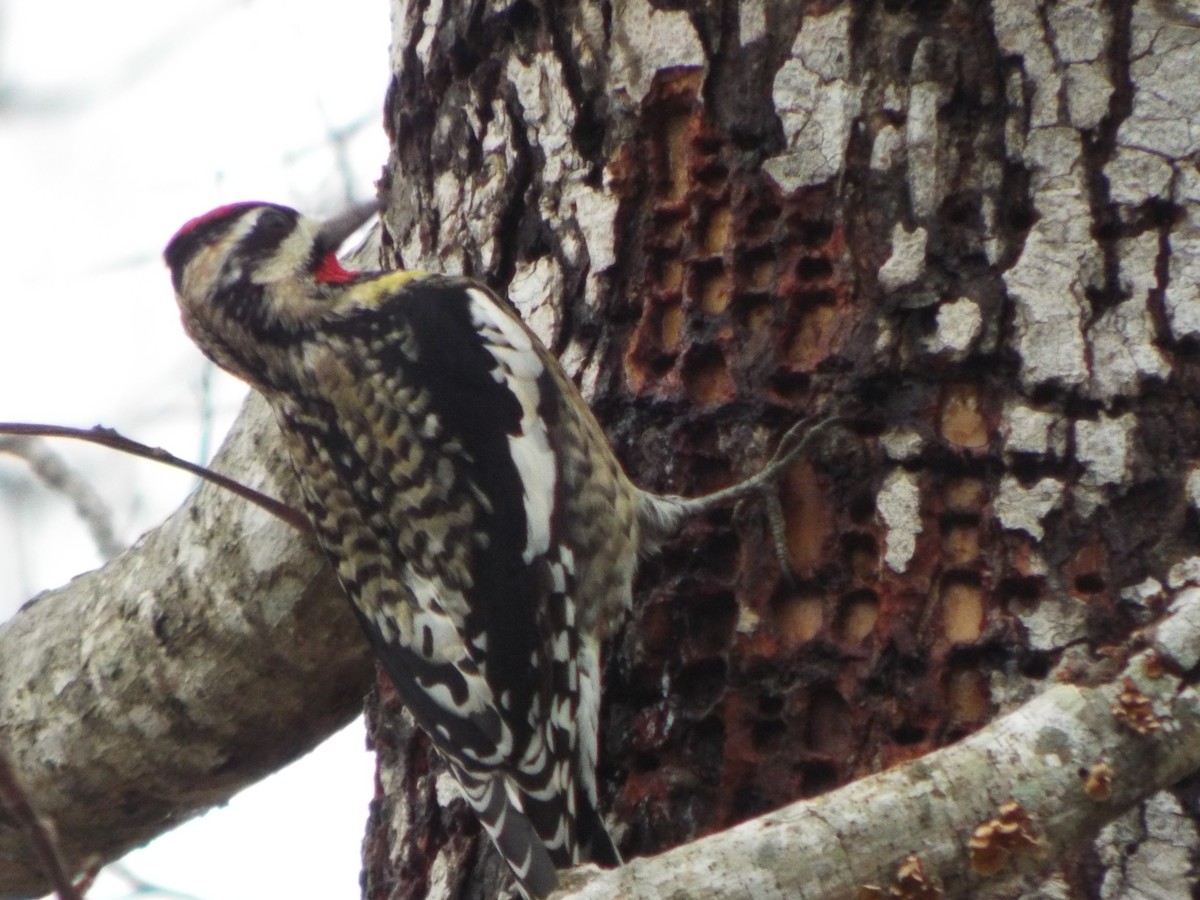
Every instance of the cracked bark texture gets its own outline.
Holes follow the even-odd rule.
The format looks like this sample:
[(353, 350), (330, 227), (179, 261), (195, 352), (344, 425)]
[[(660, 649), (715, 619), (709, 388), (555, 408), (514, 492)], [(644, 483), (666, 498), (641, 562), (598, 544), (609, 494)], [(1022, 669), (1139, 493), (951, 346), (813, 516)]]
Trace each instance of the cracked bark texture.
[[(699, 495), (756, 471), (780, 432), (799, 416), (838, 409), (865, 423), (795, 469), (782, 488), (792, 585), (780, 573), (762, 515), (749, 508), (697, 522), (642, 569), (634, 613), (607, 656), (600, 781), (612, 828), (627, 856), (648, 855), (951, 744), (1060, 680), (1112, 678), (1105, 656), (1161, 614), (1167, 585), (1196, 551), (1200, 484), (1195, 389), (1200, 303), (1194, 262), (1200, 232), (1197, 25), (1185, 4), (1110, 2), (698, 2), (393, 2), (393, 68), (384, 117), (393, 143), (385, 254), (394, 266), (470, 273), (506, 291), (583, 388), (635, 482), (649, 489)], [(386, 691), (372, 701), (382, 789), (369, 834), (365, 895), (375, 898), (493, 896), (503, 877), (454, 794)], [(1011, 890), (1111, 897), (1152, 887), (1147, 871), (1171, 871), (1168, 893), (1189, 890), (1179, 856), (1197, 852), (1194, 789), (1181, 786)]]
[[(750, 505), (696, 522), (642, 570), (634, 613), (607, 653), (600, 780), (611, 827), (628, 857), (652, 854), (948, 746), (1060, 682), (1107, 689), (1173, 597), (1200, 584), (1198, 392), (1200, 211), (1198, 23), (1188, 4), (1172, 2), (786, 2), (714, 0), (455, 4), (394, 2), (393, 74), (384, 117), (393, 141), (385, 263), (474, 274), (507, 291), (583, 387), (635, 481), (650, 489), (699, 495), (756, 471), (797, 416), (839, 410), (863, 423), (796, 467), (782, 487), (791, 583), (781, 575), (761, 514)], [(362, 647), (312, 547), (207, 489), (164, 526), (103, 570), (40, 598), (0, 631), (0, 734), (36, 804), (54, 819), (72, 860), (108, 856), (231, 794), (349, 717), (367, 680)], [(369, 700), (380, 787), (367, 832), (366, 897), (496, 897), (505, 874), (384, 684)], [(1195, 776), (1110, 823), (1097, 838), (1036, 862), (1020, 888), (998, 885), (988, 896), (1186, 896), (1197, 847)], [(233, 472), (287, 490), (262, 412), (243, 420)], [(0, 812), (0, 896), (27, 896), (43, 884), (11, 822)], [(1081, 763), (1047, 745), (1047, 766)], [(901, 823), (919, 849), (925, 826)]]

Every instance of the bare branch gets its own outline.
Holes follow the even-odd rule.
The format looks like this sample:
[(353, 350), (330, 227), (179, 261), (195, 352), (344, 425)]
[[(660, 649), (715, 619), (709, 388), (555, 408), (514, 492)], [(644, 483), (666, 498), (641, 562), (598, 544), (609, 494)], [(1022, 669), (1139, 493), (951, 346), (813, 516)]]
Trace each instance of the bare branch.
[(90, 532), (102, 558), (111, 559), (126, 547), (116, 536), (109, 507), (87, 480), (68, 466), (65, 461), (42, 440), (27, 436), (9, 435), (0, 437), (0, 452), (5, 452), (24, 460), (44, 485), (60, 493), (71, 501), (78, 515)]
[(83, 900), (66, 871), (53, 832), (53, 825), (38, 813), (22, 788), (4, 753), (0, 750), (0, 799), (10, 812), (25, 829), (39, 861), (60, 900)]
[[(26, 794), (55, 826), (66, 871), (114, 858), (212, 806), (308, 750), (358, 713), (374, 672), (369, 649), (328, 566), (309, 538), (226, 491), (207, 484), (166, 522), (104, 567), (36, 598), (0, 628), (0, 741)], [(272, 417), (261, 399), (252, 396), (214, 465), (252, 487), (290, 500), (298, 495)], [(37, 862), (25, 827), (0, 811), (0, 898), (37, 896), (49, 889), (49, 880)]]
[(175, 456), (162, 448), (151, 447), (123, 436), (114, 430), (99, 425), (87, 430), (65, 426), (24, 423), (0, 423), (0, 434), (68, 438), (97, 444), (180, 469), (219, 486), (260, 507), (302, 533), (311, 533), (311, 526), (307, 518), (299, 510), (210, 469)]
[[(974, 897), (1004, 878), (1060, 858), (1125, 810), (1200, 768), (1200, 697), (1194, 683), (1195, 664), (1200, 660), (1200, 587), (1181, 590), (1171, 611), (1150, 636), (1150, 647), (1130, 658), (1116, 679), (1096, 687), (1058, 684), (1025, 705), (955, 745), (809, 801), (800, 802), (728, 830), (612, 871), (582, 870), (557, 897), (574, 900), (617, 896), (645, 900), (670, 896), (816, 900), (853, 896), (885, 896), (903, 867), (911, 877), (914, 853), (924, 878), (940, 885), (947, 897)], [(860, 893), (874, 885), (878, 893)]]
[(106, 867), (105, 873), (124, 881), (129, 887), (129, 897), (157, 897), (163, 900), (202, 900), (198, 896), (149, 881), (131, 870), (128, 865), (119, 862)]

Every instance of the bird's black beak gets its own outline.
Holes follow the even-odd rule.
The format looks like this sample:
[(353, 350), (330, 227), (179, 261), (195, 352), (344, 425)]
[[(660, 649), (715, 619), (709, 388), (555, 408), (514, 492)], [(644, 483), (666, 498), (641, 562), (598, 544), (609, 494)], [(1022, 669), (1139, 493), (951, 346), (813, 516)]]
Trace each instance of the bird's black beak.
[(381, 211), (382, 205), (379, 200), (371, 200), (353, 206), (322, 224), (319, 231), (319, 241), (325, 252), (336, 253), (343, 242), (364, 224)]

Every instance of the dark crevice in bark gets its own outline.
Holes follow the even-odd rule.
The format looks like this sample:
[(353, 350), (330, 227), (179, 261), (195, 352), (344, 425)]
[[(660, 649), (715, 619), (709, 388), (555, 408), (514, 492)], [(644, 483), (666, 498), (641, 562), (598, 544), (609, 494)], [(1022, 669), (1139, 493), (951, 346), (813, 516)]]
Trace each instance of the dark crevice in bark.
[(1109, 52), (1109, 77), (1113, 87), (1107, 114), (1095, 129), (1082, 132), (1083, 156), (1087, 171), (1087, 197), (1096, 239), (1102, 253), (1103, 265), (1102, 284), (1087, 285), (1085, 294), (1091, 306), (1093, 322), (1106, 311), (1129, 299), (1120, 282), (1119, 239), (1139, 233), (1146, 227), (1145, 223), (1123, 222), (1121, 211), (1110, 196), (1108, 180), (1104, 171), (1116, 152), (1119, 129), (1132, 110), (1133, 90), (1129, 69), (1132, 5), (1128, 0), (1115, 0), (1109, 8), (1113, 23), (1113, 35)]
[(580, 67), (581, 63), (571, 41), (572, 28), (574, 24), (572, 14), (578, 15), (578, 6), (549, 3), (545, 10), (547, 27), (554, 51), (562, 68), (564, 81), (577, 115), (571, 136), (576, 150), (589, 165), (588, 183), (596, 187), (601, 185), (605, 160), (604, 152), (609, 124), (607, 120), (604, 99), (599, 87), (608, 81), (607, 60), (601, 56), (596, 62), (600, 69), (586, 80)]
[[(542, 186), (536, 172), (541, 168), (537, 165), (540, 148), (532, 147), (529, 143), (518, 102), (509, 91), (504, 103), (515, 145), (512, 157), (516, 164), (505, 174), (505, 198), (497, 219), (496, 237), (499, 250), (498, 260), (488, 275), (488, 282), (503, 295), (512, 281), (518, 261), (524, 258), (532, 258), (531, 247), (536, 241), (540, 230), (536, 217), (530, 215), (530, 210), (536, 210)], [(504, 240), (503, 235), (518, 235), (517, 240)]]

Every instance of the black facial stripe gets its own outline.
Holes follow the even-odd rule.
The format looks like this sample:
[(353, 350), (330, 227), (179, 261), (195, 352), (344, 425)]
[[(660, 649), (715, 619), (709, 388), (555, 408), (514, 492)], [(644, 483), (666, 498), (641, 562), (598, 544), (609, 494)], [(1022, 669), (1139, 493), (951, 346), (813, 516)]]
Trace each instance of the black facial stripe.
[(310, 272), (316, 271), (331, 252), (335, 252), (337, 248), (331, 248), (327, 246), (325, 241), (319, 237), (314, 241), (308, 262), (307, 267)]
[(294, 232), (299, 220), (299, 214), (293, 210), (283, 207), (271, 205), (265, 207), (252, 229), (240, 243), (240, 254), (244, 259), (254, 261), (266, 259), (275, 253), (283, 242)]
[(244, 211), (243, 209), (230, 210), (228, 215), (205, 221), (191, 228), (182, 231), (175, 235), (164, 250), (164, 259), (170, 270), (174, 287), (177, 293), (181, 291), (181, 280), (188, 262), (204, 246), (215, 241), (228, 230)]

